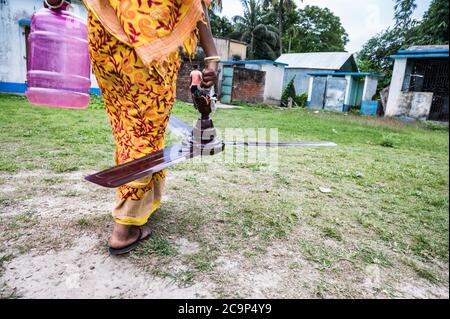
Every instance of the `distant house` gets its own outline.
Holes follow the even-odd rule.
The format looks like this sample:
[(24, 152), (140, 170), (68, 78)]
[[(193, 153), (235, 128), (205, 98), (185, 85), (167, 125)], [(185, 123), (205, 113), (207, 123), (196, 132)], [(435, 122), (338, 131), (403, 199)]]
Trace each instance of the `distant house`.
[(401, 50), (396, 54), (391, 56), (395, 61), (386, 110), (385, 115), (422, 120), (449, 121), (449, 45), (436, 45), (434, 46), (415, 46), (411, 47), (406, 50)]
[(263, 103), (279, 105), (281, 99), (283, 78), (286, 64), (269, 60), (239, 60), (237, 61), (230, 60), (221, 62), (223, 72), (221, 80), (221, 85), (220, 96), (223, 103), (239, 102), (258, 103)]
[[(190, 73), (193, 69), (193, 65), (197, 65), (201, 69), (205, 66), (204, 59), (204, 54), (203, 50), (198, 50), (196, 56), (192, 59), (186, 55), (183, 55), (183, 60), (178, 73), (177, 82), (177, 88), (176, 95), (177, 99), (188, 102), (192, 102), (192, 96), (190, 88)], [(246, 59), (247, 44), (243, 42), (231, 39), (217, 37), (213, 38), (218, 54), (222, 60), (228, 61), (236, 58), (241, 59)], [(215, 88), (216, 92), (220, 92), (221, 88), (223, 69), (223, 65), (220, 64), (219, 80)]]
[(378, 80), (381, 76), (376, 74), (363, 72), (311, 72), (307, 74), (311, 76), (308, 94), (307, 106), (316, 109), (323, 109), (331, 111), (346, 112), (352, 109), (360, 109), (362, 115), (376, 115), (378, 110), (378, 102), (372, 98), (376, 95)]
[(285, 88), (291, 79), (295, 77), (294, 82), (296, 94), (307, 93), (309, 89), (310, 77), (307, 73), (318, 72), (358, 72), (358, 68), (354, 57), (352, 54), (344, 52), (319, 52), (315, 53), (295, 53), (283, 54), (275, 61), (278, 62), (288, 64), (285, 70), (283, 82), (283, 88)]
[(242, 60), (246, 59), (247, 51), (247, 43), (240, 41), (232, 39), (225, 38), (219, 37), (214, 37), (214, 41), (218, 54), (222, 60), (231, 60), (238, 56)]

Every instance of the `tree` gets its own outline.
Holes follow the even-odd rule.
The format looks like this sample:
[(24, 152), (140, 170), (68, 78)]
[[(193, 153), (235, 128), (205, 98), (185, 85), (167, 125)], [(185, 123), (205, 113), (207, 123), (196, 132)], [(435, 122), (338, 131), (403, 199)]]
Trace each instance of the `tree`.
[(210, 10), (209, 13), (211, 28), (211, 30), (214, 36), (229, 37), (230, 34), (234, 31), (233, 26), (231, 22), (228, 18), (219, 16), (212, 10)]
[(389, 84), (392, 73), (392, 60), (387, 58), (387, 56), (396, 53), (401, 48), (404, 41), (403, 37), (399, 35), (398, 29), (394, 28), (390, 28), (376, 35), (367, 41), (357, 55), (357, 60), (359, 68), (361, 72), (371, 72), (385, 76), (379, 81), (379, 88), (382, 88)]
[(328, 8), (322, 8), (315, 6), (306, 6), (305, 8), (299, 11), (299, 22), (297, 27), (290, 31), (299, 34), (295, 37), (296, 41), (293, 45), (295, 51), (302, 52), (340, 51), (345, 50), (345, 46), (348, 42), (348, 35), (342, 25), (339, 17), (335, 16)]
[(387, 57), (395, 53), (400, 49), (404, 49), (412, 45), (445, 44), (449, 44), (448, 25), (448, 14), (449, 7), (448, 0), (433, 0), (429, 8), (420, 22), (411, 20), (411, 16), (415, 7), (415, 2), (410, 0), (395, 0), (394, 4), (395, 12), (395, 24), (393, 28), (389, 28), (368, 40), (357, 55), (358, 64), (361, 71), (378, 73), (385, 77), (379, 83), (379, 87), (381, 88), (389, 84), (391, 78), (393, 61)]
[(276, 59), (276, 48), (278, 41), (278, 34), (276, 29), (272, 26), (264, 24), (261, 4), (260, 0), (241, 0), (244, 11), (243, 16), (234, 16), (233, 19), (236, 31), (240, 34), (240, 40), (248, 43), (248, 57), (251, 58), (272, 59)]
[[(284, 4), (282, 24), (282, 37), (278, 40), (282, 40), (281, 47), (284, 50), (281, 52), (290, 52), (291, 45), (293, 36), (296, 36), (292, 31), (299, 22), (299, 11), (295, 3), (288, 5)], [(263, 6), (262, 12), (263, 10), (264, 23), (270, 25), (277, 26), (279, 35), (279, 26), (280, 28), (279, 19), (279, 14), (278, 5), (271, 4)], [(278, 43), (278, 50), (280, 47), (280, 43)], [(270, 0), (266, 0), (264, 1), (273, 2)]]
[(409, 42), (418, 45), (426, 45), (449, 44), (449, 4), (448, 0), (433, 0), (430, 7), (424, 15), (422, 22), (413, 29), (410, 34)]
[(364, 72), (372, 72), (384, 75), (384, 77), (379, 83), (380, 87), (387, 85), (390, 81), (392, 73), (392, 60), (386, 57), (392, 54), (396, 53), (400, 48), (405, 47), (412, 29), (416, 22), (410, 19), (416, 7), (415, 0), (394, 0), (394, 18), (395, 22), (394, 27), (391, 27), (381, 32), (368, 40), (357, 55), (357, 60), (360, 70)]
[(407, 28), (409, 29), (414, 22), (411, 18), (412, 15), (417, 6), (415, 0), (394, 0), (394, 11), (395, 27), (400, 29), (402, 28), (403, 29)]
[(291, 0), (264, 0), (263, 2), (264, 6), (271, 5), (274, 10), (277, 14), (278, 31), (279, 37), (278, 43), (280, 52), (281, 55), (283, 52), (283, 41), (284, 21), (285, 17), (284, 13), (286, 9), (287, 10), (293, 11), (291, 10), (297, 7), (296, 6), (295, 1)]
[(211, 3), (211, 7), (213, 10), (220, 11), (222, 10), (222, 1), (220, 0), (212, 0)]

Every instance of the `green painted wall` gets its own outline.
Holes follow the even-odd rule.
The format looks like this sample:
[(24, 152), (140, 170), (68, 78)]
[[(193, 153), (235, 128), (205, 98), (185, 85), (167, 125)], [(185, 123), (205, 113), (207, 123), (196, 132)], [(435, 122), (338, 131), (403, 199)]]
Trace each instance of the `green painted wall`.
[(363, 92), (364, 88), (364, 78), (360, 78), (352, 77), (350, 90), (349, 94), (350, 96), (348, 104), (353, 107), (361, 105)]

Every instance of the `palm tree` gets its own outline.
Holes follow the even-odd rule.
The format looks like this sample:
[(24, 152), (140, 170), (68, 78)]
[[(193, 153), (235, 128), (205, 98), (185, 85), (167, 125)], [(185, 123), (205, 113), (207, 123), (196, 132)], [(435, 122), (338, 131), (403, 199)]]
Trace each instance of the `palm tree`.
[(394, 8), (395, 12), (394, 16), (396, 23), (396, 27), (402, 28), (406, 28), (409, 27), (412, 21), (411, 17), (413, 13), (417, 7), (416, 0), (394, 0)]
[(231, 22), (227, 17), (218, 15), (215, 11), (216, 10), (209, 10), (209, 13), (211, 28), (212, 33), (216, 36), (229, 37), (229, 36), (233, 31), (233, 26)]
[(298, 36), (301, 31), (299, 26), (297, 25), (292, 25), (291, 27), (286, 30), (286, 32), (289, 36), (289, 40), (288, 49), (287, 53), (291, 53), (292, 43), (293, 38), (299, 37)]
[(233, 22), (235, 23), (236, 31), (240, 33), (240, 40), (249, 43), (248, 54), (250, 58), (266, 58), (275, 59), (276, 57), (275, 49), (278, 39), (277, 29), (263, 23), (263, 18), (261, 2), (260, 0), (241, 0), (244, 11), (243, 16), (233, 16)]
[(283, 35), (283, 21), (284, 13), (285, 9), (291, 9), (296, 7), (295, 2), (294, 0), (264, 0), (262, 4), (267, 5), (277, 6), (278, 8), (278, 26), (279, 40), (279, 44), (280, 54), (284, 53), (283, 52), (283, 45), (282, 41)]
[(211, 3), (212, 9), (220, 12), (222, 9), (222, 1), (220, 0), (212, 0)]

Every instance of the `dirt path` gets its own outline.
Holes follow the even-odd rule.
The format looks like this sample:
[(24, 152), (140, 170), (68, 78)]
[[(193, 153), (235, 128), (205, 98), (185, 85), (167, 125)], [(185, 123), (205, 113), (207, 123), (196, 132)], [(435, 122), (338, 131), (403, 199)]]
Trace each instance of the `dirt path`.
[[(106, 238), (109, 228), (91, 233), (77, 226), (92, 220), (106, 221), (109, 217), (107, 212), (114, 198), (114, 192), (96, 187), (85, 182), (82, 177), (87, 173), (79, 172), (67, 174), (55, 174), (43, 171), (35, 171), (1, 175), (3, 183), (2, 188), (3, 202), (0, 213), (3, 221), (10, 220), (5, 224), (9, 233), (4, 233), (2, 255), (8, 257), (0, 274), (0, 295), (4, 297), (39, 298), (201, 298), (212, 297), (207, 283), (196, 283), (187, 287), (181, 287), (172, 280), (151, 275), (125, 257), (111, 257), (106, 252)], [(188, 241), (178, 240), (181, 251), (192, 249)], [(11, 194), (24, 194), (14, 198)], [(71, 224), (71, 229), (63, 229)], [(53, 219), (57, 224), (52, 225)]]
[(169, 280), (147, 275), (133, 265), (126, 258), (113, 258), (95, 251), (98, 244), (98, 238), (84, 236), (76, 239), (73, 248), (39, 254), (26, 254), (14, 259), (7, 267), (2, 279), (8, 287), (13, 287), (20, 296), (26, 298), (198, 298), (211, 297), (208, 288), (202, 284), (197, 284), (184, 288), (179, 287)]

